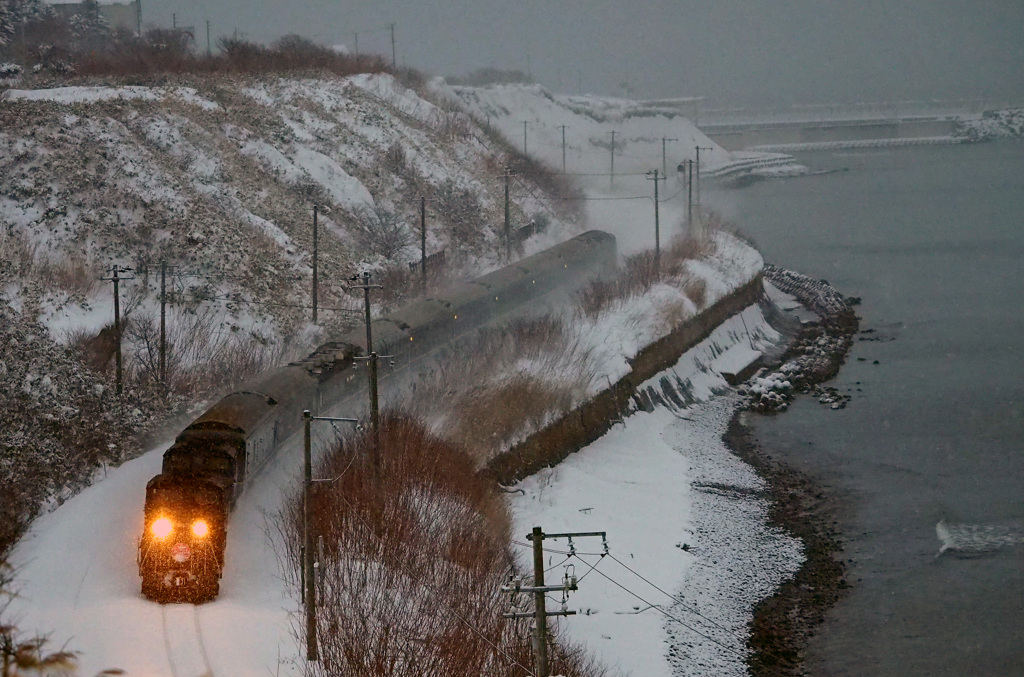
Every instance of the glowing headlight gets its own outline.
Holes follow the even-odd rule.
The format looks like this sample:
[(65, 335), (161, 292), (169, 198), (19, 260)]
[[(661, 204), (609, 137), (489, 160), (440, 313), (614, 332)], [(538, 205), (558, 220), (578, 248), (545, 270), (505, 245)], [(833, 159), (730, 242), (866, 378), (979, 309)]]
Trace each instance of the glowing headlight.
[(156, 538), (161, 539), (165, 538), (173, 532), (173, 525), (170, 519), (162, 517), (153, 522), (150, 528), (151, 532)]
[(200, 519), (195, 521), (192, 525), (192, 531), (195, 536), (200, 538), (204, 538), (208, 535), (209, 531), (209, 527), (206, 521)]

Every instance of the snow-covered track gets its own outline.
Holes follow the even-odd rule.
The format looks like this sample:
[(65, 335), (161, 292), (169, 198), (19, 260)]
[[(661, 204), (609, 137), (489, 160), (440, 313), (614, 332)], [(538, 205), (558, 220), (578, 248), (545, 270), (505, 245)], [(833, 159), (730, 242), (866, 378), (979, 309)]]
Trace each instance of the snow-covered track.
[(214, 677), (202, 636), (198, 608), (190, 604), (163, 604), (161, 608), (162, 626), (168, 661), (173, 677)]

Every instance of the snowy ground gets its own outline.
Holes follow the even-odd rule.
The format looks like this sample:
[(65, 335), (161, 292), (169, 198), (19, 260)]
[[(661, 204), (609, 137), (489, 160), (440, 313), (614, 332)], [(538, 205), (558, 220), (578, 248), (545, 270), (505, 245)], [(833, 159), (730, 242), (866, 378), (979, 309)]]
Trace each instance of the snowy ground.
[[(691, 411), (639, 414), (554, 470), (523, 483), (528, 496), (515, 502), (518, 534), (539, 523), (546, 529), (608, 530), (610, 554), (586, 577), (570, 606), (597, 610), (596, 614), (573, 617), (565, 623), (570, 635), (584, 640), (606, 661), (636, 675), (699, 674), (742, 674), (743, 630), (752, 605), (798, 565), (799, 545), (765, 527), (760, 481), (721, 446), (720, 433), (735, 402), (722, 380), (711, 365), (730, 348), (776, 340), (756, 309), (747, 310), (743, 322), (733, 318), (673, 368), (703, 402)], [(133, 675), (268, 675), (302, 674), (298, 643), (293, 634), (298, 600), (291, 598), (266, 527), (300, 470), (299, 439), (287, 442), (259, 482), (240, 500), (229, 531), (228, 562), (219, 599), (194, 611), (184, 605), (162, 608), (140, 598), (135, 546), (141, 530), (145, 482), (158, 472), (164, 444), (108, 473), (108, 477), (36, 521), (12, 553), (11, 562), (18, 570), (13, 620), (20, 628), (52, 631), (52, 645), (82, 650), (81, 675), (116, 666)], [(654, 243), (652, 187), (641, 173), (607, 188), (588, 184), (588, 226), (612, 230), (626, 254)], [(624, 357), (641, 347), (641, 333), (654, 331), (639, 310), (656, 311), (654, 303), (625, 306), (609, 328), (592, 327), (596, 350), (608, 351), (607, 374), (616, 375), (625, 368)], [(708, 303), (744, 283), (761, 267), (760, 255), (730, 239), (709, 263), (698, 264), (693, 272), (708, 280)], [(661, 135), (702, 143), (703, 136), (681, 118), (658, 128), (649, 116), (627, 116), (630, 124), (647, 126), (623, 139), (634, 171), (661, 166)], [(681, 229), (685, 205), (676, 186), (663, 187), (662, 242)], [(373, 91), (410, 115), (427, 114), (399, 91)], [(567, 123), (557, 110), (542, 121), (545, 129), (557, 124), (586, 125), (591, 117), (582, 107)], [(663, 609), (667, 616), (616, 587), (603, 574)], [(598, 545), (579, 543), (580, 556), (594, 564)], [(293, 164), (300, 160), (301, 130), (294, 126)], [(631, 573), (624, 564), (676, 597), (672, 599)], [(288, 83), (278, 83), (273, 95), (287, 100)], [(266, 149), (251, 148), (265, 162), (273, 162)], [(576, 574), (582, 577), (590, 567), (577, 561)], [(370, 92), (374, 83), (360, 81), (357, 86)], [(537, 102), (521, 96), (521, 108)], [(302, 171), (313, 174), (316, 167), (307, 162)], [(253, 89), (249, 98), (270, 95)], [(506, 121), (521, 114), (512, 108)]]
[[(801, 544), (766, 524), (767, 502), (759, 494), (765, 483), (724, 447), (721, 437), (738, 401), (720, 375), (710, 367), (716, 356), (735, 347), (749, 349), (746, 321), (755, 348), (763, 348), (779, 337), (754, 307), (729, 320), (664, 374), (688, 380), (701, 403), (677, 412), (664, 408), (631, 416), (598, 441), (552, 468), (519, 483), (524, 495), (513, 498), (516, 534), (521, 540), (535, 525), (550, 533), (607, 531), (609, 551), (605, 558), (598, 538), (576, 539), (577, 557), (569, 558), (566, 540), (545, 541), (548, 585), (560, 583), (570, 563), (581, 583), (567, 605), (580, 613), (559, 622), (568, 637), (583, 642), (609, 666), (636, 676), (745, 675), (746, 633), (753, 605), (796, 571), (802, 560)], [(522, 540), (525, 562), (530, 545)], [(661, 375), (644, 385), (656, 384)]]

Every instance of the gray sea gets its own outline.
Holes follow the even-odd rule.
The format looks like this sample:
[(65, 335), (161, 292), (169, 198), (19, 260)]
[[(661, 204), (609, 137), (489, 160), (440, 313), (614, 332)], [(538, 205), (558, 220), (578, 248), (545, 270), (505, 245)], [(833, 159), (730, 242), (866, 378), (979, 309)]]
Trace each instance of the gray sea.
[(813, 475), (840, 498), (839, 525), (845, 537), (848, 578), (853, 587), (811, 639), (809, 669), (815, 675), (1024, 675), (1024, 142), (1010, 141), (973, 145), (919, 147), (803, 154), (799, 159), (813, 169), (842, 169), (829, 174), (763, 182), (713, 196), (756, 242), (768, 261), (826, 280), (845, 295), (861, 297), (862, 333), (833, 385), (853, 396), (848, 408), (834, 411), (805, 395), (784, 415), (753, 418), (754, 431), (764, 450)]

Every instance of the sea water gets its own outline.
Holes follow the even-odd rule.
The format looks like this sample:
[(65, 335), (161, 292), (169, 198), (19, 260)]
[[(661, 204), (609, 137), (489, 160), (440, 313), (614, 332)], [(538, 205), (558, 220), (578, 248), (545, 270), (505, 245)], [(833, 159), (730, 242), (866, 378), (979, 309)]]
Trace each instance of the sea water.
[(815, 176), (770, 180), (716, 195), (715, 200), (757, 243), (766, 260), (830, 282), (843, 294), (863, 298), (856, 310), (863, 320), (848, 361), (832, 384), (853, 397), (847, 409), (832, 410), (805, 396), (783, 415), (751, 418), (762, 449), (813, 475), (839, 499), (838, 525), (844, 536), (850, 589), (811, 640), (808, 666), (815, 675), (1024, 675), (1024, 142), (1008, 141), (985, 144), (803, 154), (798, 158), (812, 169), (841, 170)]

